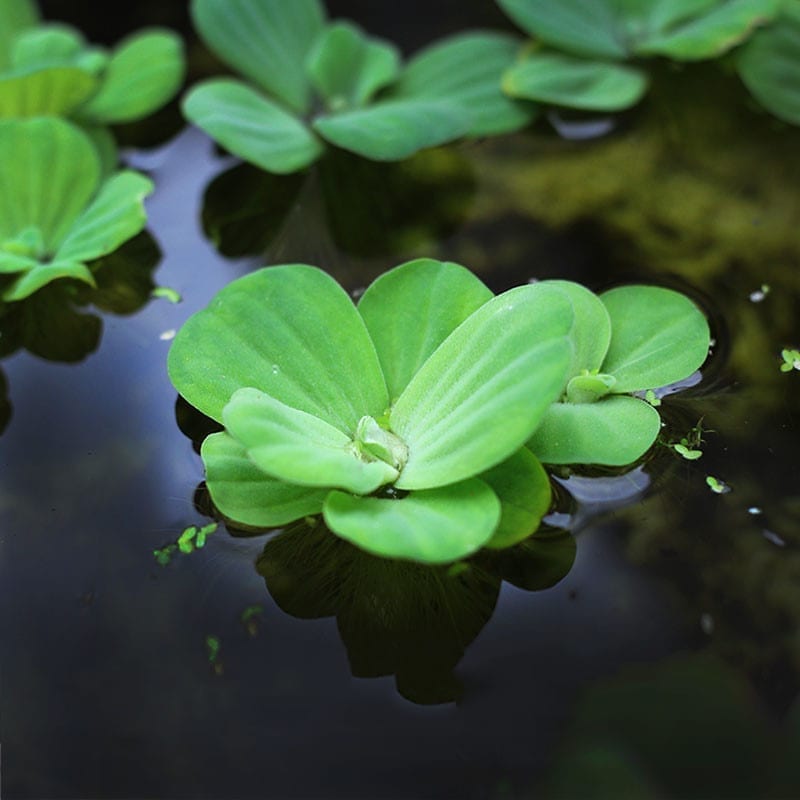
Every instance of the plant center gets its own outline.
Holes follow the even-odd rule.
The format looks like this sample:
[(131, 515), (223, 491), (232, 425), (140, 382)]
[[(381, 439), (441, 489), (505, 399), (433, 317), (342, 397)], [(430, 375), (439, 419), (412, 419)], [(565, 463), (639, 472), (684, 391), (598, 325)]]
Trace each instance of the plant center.
[(399, 437), (379, 425), (377, 421), (370, 416), (365, 416), (360, 419), (355, 433), (354, 442), (355, 448), (360, 457), (367, 461), (381, 460), (390, 465), (399, 471), (403, 468), (408, 458), (408, 447)]
[(590, 403), (595, 402), (609, 393), (616, 383), (616, 379), (611, 375), (583, 370), (581, 374), (572, 378), (567, 385), (565, 402), (576, 403)]

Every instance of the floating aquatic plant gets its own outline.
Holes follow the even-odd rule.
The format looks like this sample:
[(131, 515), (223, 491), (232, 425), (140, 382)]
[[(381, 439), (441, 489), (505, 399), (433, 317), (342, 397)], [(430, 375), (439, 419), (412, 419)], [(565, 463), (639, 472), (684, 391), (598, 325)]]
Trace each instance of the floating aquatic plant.
[(579, 284), (566, 281), (546, 281), (546, 285), (557, 287), (569, 296), (575, 309), (574, 354), (564, 394), (546, 413), (529, 446), (543, 462), (554, 464), (581, 464), (626, 465), (639, 459), (656, 440), (661, 426), (660, 415), (650, 402), (632, 395), (668, 385), (685, 379), (701, 366), (708, 354), (710, 336), (706, 317), (690, 299), (678, 292), (662, 287), (633, 285), (614, 288), (598, 296)]
[(182, 103), (187, 118), (233, 153), (270, 172), (289, 173), (302, 169), (316, 160), (330, 144), (373, 160), (398, 161), (426, 148), (462, 137), (502, 133), (523, 127), (534, 115), (533, 105), (503, 96), (498, 78), (520, 45), (512, 35), (486, 32), (465, 33), (432, 45), (404, 66), (398, 49), (390, 42), (370, 37), (349, 21), (328, 22), (321, 0), (193, 0), (191, 9), (196, 30), (212, 51), (246, 79), (215, 78), (192, 88)]
[(0, 120), (0, 278), (2, 282), (2, 299), (7, 302), (23, 300), (50, 282), (64, 278), (81, 281), (92, 286), (96, 285), (91, 263), (113, 251), (144, 229), (146, 218), (143, 201), (153, 188), (150, 179), (127, 169), (104, 178), (99, 157), (89, 138), (71, 124), (56, 118), (36, 118), (28, 120)]
[(753, 36), (736, 54), (736, 67), (741, 78), (754, 97), (771, 113), (785, 121), (796, 125), (800, 124), (800, 0), (786, 0), (782, 5), (780, 15), (768, 26), (756, 32)]
[(717, 58), (745, 40), (756, 27), (773, 20), (781, 5), (780, 0), (643, 0), (634, 4), (615, 0), (558, 0), (497, 0), (498, 5), (536, 41), (503, 76), (503, 88), (510, 96), (586, 110), (615, 111), (631, 107), (643, 97), (649, 84), (648, 73), (636, 61), (660, 55), (676, 61), (693, 61)]
[(171, 31), (154, 28), (135, 33), (110, 50), (88, 43), (79, 31), (67, 25), (41, 23), (35, 4), (29, 0), (3, 0), (0, 18), (0, 118), (18, 118), (50, 115), (68, 117), (90, 131), (112, 163), (115, 156), (113, 141), (104, 126), (136, 120), (156, 111), (175, 95), (183, 81), (185, 67), (181, 39)]
[(563, 290), (543, 284), (518, 287), (495, 297), (471, 272), (455, 264), (419, 259), (386, 273), (369, 286), (356, 307), (345, 291), (325, 272), (303, 264), (268, 267), (232, 282), (178, 331), (167, 361), (172, 382), (188, 402), (226, 428), (207, 437), (201, 447), (209, 492), (220, 513), (243, 526), (265, 529), (321, 512), (330, 530), (373, 554), (432, 563), (453, 561), (486, 546), (501, 547), (516, 543), (534, 531), (550, 503), (550, 484), (539, 462), (524, 446), (549, 407), (562, 394), (571, 358), (572, 302)]

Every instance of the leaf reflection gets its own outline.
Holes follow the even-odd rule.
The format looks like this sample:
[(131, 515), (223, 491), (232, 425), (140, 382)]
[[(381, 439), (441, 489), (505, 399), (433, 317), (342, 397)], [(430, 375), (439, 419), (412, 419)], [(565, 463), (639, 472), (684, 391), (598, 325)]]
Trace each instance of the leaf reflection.
[(492, 617), (503, 578), (507, 575), (514, 584), (530, 590), (549, 587), (565, 576), (574, 561), (575, 542), (568, 534), (560, 533), (539, 540), (538, 536), (502, 553), (481, 554), (473, 560), (448, 567), (435, 567), (374, 557), (331, 534), (320, 520), (311, 519), (295, 524), (268, 541), (256, 565), (277, 605), (290, 615), (303, 619), (335, 616), (342, 641), (346, 647), (352, 673), (357, 677), (395, 676), (398, 692), (407, 699), (424, 705), (458, 700), (462, 689), (454, 670), (465, 650)]

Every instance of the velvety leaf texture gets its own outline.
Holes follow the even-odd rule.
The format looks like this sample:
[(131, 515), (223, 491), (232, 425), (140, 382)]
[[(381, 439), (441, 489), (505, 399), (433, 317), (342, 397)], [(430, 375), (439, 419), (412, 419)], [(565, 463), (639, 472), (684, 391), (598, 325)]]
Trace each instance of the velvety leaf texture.
[(492, 298), (493, 294), (473, 273), (457, 264), (426, 259), (419, 259), (399, 266), (383, 274), (370, 285), (359, 300), (358, 308), (377, 350), (391, 399), (396, 400), (425, 361), (453, 330), (482, 305)]
[(531, 435), (549, 404), (558, 398), (563, 390), (573, 351), (566, 337), (573, 324), (572, 305), (562, 292), (542, 285), (527, 285), (510, 290), (482, 305), (441, 344), (415, 375), (393, 407), (389, 427), (407, 444), (410, 456), (395, 485), (404, 489), (431, 488), (478, 474), (510, 456)]
[(221, 422), (223, 409), (237, 389), (247, 387), (257, 388), (291, 407), (312, 414), (350, 435), (363, 415), (379, 417), (388, 406), (388, 395), (375, 350), (362, 320), (349, 296), (329, 275), (314, 267), (302, 265), (285, 265), (265, 268), (230, 283), (217, 294), (207, 308), (190, 317), (176, 336), (167, 360), (172, 383), (193, 406)]
[(445, 563), (462, 558), (476, 551), (490, 538), (500, 519), (500, 503), (493, 491), (482, 481), (474, 478), (450, 486), (411, 493), (401, 499), (355, 496), (338, 491), (331, 492), (324, 504), (323, 513), (326, 523), (337, 535), (366, 551), (382, 557), (405, 559), (427, 563)]
[(267, 528), (282, 525), (305, 516), (320, 513), (328, 490), (294, 485), (271, 478), (257, 468), (247, 455), (246, 449), (226, 432), (209, 435), (202, 444), (201, 453), (205, 467), (207, 487), (212, 500), (219, 511), (229, 519), (241, 525), (256, 528)]

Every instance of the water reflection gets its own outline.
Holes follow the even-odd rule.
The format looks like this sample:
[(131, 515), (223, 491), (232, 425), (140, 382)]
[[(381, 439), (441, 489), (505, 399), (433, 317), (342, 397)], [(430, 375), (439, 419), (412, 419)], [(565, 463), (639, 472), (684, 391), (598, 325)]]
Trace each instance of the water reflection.
[(246, 164), (237, 164), (218, 175), (205, 189), (202, 217), (204, 231), (223, 255), (230, 257), (262, 254), (268, 250), (293, 213), (307, 213), (307, 209), (320, 205), (336, 246), (348, 254), (366, 257), (409, 252), (421, 243), (446, 237), (462, 225), (472, 205), (475, 183), (470, 161), (453, 147), (425, 151), (399, 164), (370, 162), (342, 151), (333, 151), (308, 171), (289, 175), (273, 175)]
[(302, 619), (336, 616), (338, 630), (345, 646), (353, 676), (362, 677), (394, 676), (399, 694), (416, 703), (427, 704), (457, 701), (463, 689), (454, 671), (465, 650), (492, 617), (503, 579), (531, 591), (552, 586), (568, 574), (575, 557), (575, 542), (566, 532), (532, 538), (504, 553), (480, 554), (469, 561), (449, 567), (435, 567), (373, 557), (335, 536), (317, 519), (295, 524), (268, 541), (257, 561), (257, 571), (264, 577), (268, 591), (282, 611)]
[(102, 321), (98, 315), (81, 309), (87, 306), (116, 314), (130, 314), (142, 308), (149, 299), (154, 286), (152, 274), (160, 258), (160, 250), (151, 236), (144, 231), (111, 254), (93, 263), (97, 285), (93, 288), (68, 281), (58, 281), (47, 285), (23, 301), (4, 305), (0, 313), (0, 356), (6, 356), (20, 349), (24, 349), (47, 360), (71, 363), (81, 361), (98, 348), (102, 331)]

